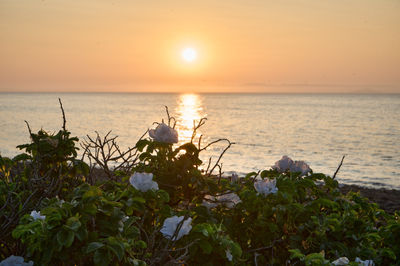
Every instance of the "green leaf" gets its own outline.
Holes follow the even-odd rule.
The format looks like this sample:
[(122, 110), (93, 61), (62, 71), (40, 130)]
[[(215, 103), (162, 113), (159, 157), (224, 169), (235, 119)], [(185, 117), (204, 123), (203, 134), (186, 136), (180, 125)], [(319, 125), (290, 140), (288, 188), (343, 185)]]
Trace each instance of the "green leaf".
[(92, 242), (88, 244), (86, 251), (86, 253), (89, 253), (94, 251), (104, 246), (104, 244), (100, 242)]
[(60, 245), (61, 246), (69, 247), (72, 245), (74, 238), (74, 232), (67, 230), (69, 231), (63, 230), (62, 230), (57, 233), (57, 241)]
[(305, 257), (305, 264), (308, 265), (323, 265), (327, 262), (324, 257), (321, 253), (311, 253)]
[(245, 179), (247, 179), (257, 175), (257, 172), (252, 172), (248, 173), (245, 177)]
[(381, 256), (391, 258), (389, 259), (396, 260), (396, 256), (394, 252), (391, 249), (387, 248), (383, 248), (381, 251)]
[(121, 260), (124, 255), (125, 249), (124, 251), (124, 246), (122, 242), (113, 237), (109, 237), (107, 240), (108, 244), (107, 246), (117, 257), (120, 262)]
[(238, 258), (242, 256), (242, 250), (239, 244), (235, 242), (233, 242), (230, 246), (230, 248), (231, 252), (234, 257)]
[(290, 254), (291, 252), (290, 259), (296, 259), (296, 258), (301, 260), (304, 259), (305, 255), (298, 249), (289, 249)]
[(135, 147), (141, 152), (149, 142), (149, 141), (145, 139), (141, 139), (143, 140), (140, 140), (137, 142)]
[(140, 197), (134, 197), (130, 199), (133, 201), (131, 202), (145, 203), (146, 201), (144, 198)]
[(81, 226), (75, 234), (76, 237), (81, 241), (85, 240), (85, 238), (86, 240), (88, 236), (88, 232), (86, 228)]
[(44, 249), (43, 254), (41, 258), (41, 263), (46, 264), (48, 264), (50, 261), (54, 253), (54, 246), (52, 247), (48, 247)]
[(90, 189), (84, 193), (83, 197), (81, 198), (84, 200), (91, 198), (98, 197), (102, 195), (102, 193), (100, 189), (96, 187), (90, 187)]
[(158, 190), (157, 193), (157, 194), (159, 197), (161, 201), (165, 202), (169, 202), (170, 198), (168, 193), (166, 191), (162, 190)]
[(94, 216), (97, 212), (98, 211), (97, 206), (93, 203), (89, 203), (91, 204), (86, 204), (84, 208), (84, 211), (89, 214)]
[(212, 247), (212, 246), (208, 241), (204, 240), (200, 240), (198, 244), (205, 254), (209, 254), (211, 253), (213, 248)]
[(268, 176), (269, 171), (268, 170), (264, 170), (260, 173), (260, 177), (263, 179)]
[(108, 251), (107, 250), (99, 249), (95, 251), (93, 259), (96, 266), (97, 265), (102, 266), (106, 266), (110, 264), (111, 260), (111, 257)]
[(23, 161), (32, 159), (33, 158), (29, 155), (25, 153), (17, 155), (12, 159), (14, 162), (19, 161)]
[(67, 228), (73, 231), (77, 231), (80, 227), (81, 226), (81, 222), (80, 222), (78, 217), (71, 217), (69, 218), (68, 219), (66, 225)]
[(142, 249), (148, 248), (147, 247), (147, 243), (141, 240), (137, 241), (136, 241), (134, 245), (135, 245), (135, 248)]
[(129, 238), (135, 238), (139, 236), (140, 234), (140, 230), (135, 226), (132, 226), (128, 227), (125, 231), (125, 236)]

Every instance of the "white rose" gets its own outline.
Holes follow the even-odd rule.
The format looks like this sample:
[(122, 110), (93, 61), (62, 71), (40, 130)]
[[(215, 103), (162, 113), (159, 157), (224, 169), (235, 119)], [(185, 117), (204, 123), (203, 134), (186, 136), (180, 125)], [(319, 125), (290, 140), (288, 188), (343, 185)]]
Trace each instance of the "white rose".
[(279, 173), (283, 173), (289, 171), (294, 173), (296, 172), (300, 172), (301, 176), (306, 175), (311, 171), (311, 168), (303, 161), (293, 161), (292, 159), (285, 155), (279, 161), (275, 162), (275, 165), (271, 168), (276, 169)]
[(254, 186), (258, 194), (262, 194), (264, 195), (273, 194), (277, 193), (278, 189), (276, 186), (276, 179), (271, 180), (269, 179), (266, 179), (262, 180), (257, 180), (254, 184)]
[(311, 171), (310, 167), (303, 161), (295, 161), (293, 165), (291, 166), (290, 171), (293, 172), (301, 172), (301, 176), (306, 175)]
[(150, 137), (159, 142), (168, 143), (178, 143), (178, 134), (176, 130), (170, 127), (164, 123), (161, 123), (154, 129), (149, 130), (149, 133)]
[(158, 190), (159, 189), (158, 184), (154, 181), (152, 181), (153, 177), (153, 174), (151, 173), (142, 173), (136, 172), (130, 177), (129, 181), (133, 187), (134, 187), (138, 190), (145, 192), (152, 189), (154, 190)]
[(35, 220), (39, 219), (41, 220), (45, 220), (45, 216), (43, 215), (41, 215), (40, 211), (38, 212), (35, 210), (31, 212), (30, 216)]
[(216, 198), (216, 197), (209, 195), (205, 195), (202, 204), (204, 206), (208, 209), (214, 208), (218, 206), (218, 205)]
[(373, 261), (374, 260), (364, 260), (364, 261), (362, 260), (358, 257), (356, 257), (355, 262), (356, 262), (360, 265), (365, 266), (373, 266), (375, 265)]
[(35, 264), (31, 261), (30, 261), (26, 263), (25, 264), (24, 259), (23, 257), (11, 255), (11, 256), (7, 258), (0, 262), (0, 266), (31, 266)]
[(331, 263), (334, 265), (337, 266), (345, 265), (349, 264), (349, 259), (346, 257), (341, 257)]
[[(174, 240), (172, 241), (178, 240), (185, 235), (189, 234), (189, 233), (192, 228), (191, 224), (192, 218), (189, 217), (188, 219), (184, 221), (183, 220), (185, 216), (172, 216), (174, 217), (167, 218), (164, 222), (162, 227), (160, 231), (166, 238), (171, 239)], [(183, 222), (181, 226), (179, 231), (176, 236), (172, 239), (176, 230), (178, 226)]]
[(229, 208), (232, 208), (237, 204), (241, 202), (241, 200), (238, 195), (232, 192), (232, 193), (225, 194), (217, 197), (218, 202), (219, 202), (225, 205)]
[(202, 205), (203, 205), (209, 209), (212, 208), (216, 207), (218, 204), (222, 204), (229, 208), (232, 208), (237, 204), (241, 202), (241, 200), (237, 194), (236, 194), (232, 192), (232, 193), (225, 194), (220, 196), (214, 197), (210, 195), (206, 195), (204, 198)]
[(290, 168), (293, 164), (294, 163), (292, 159), (285, 155), (279, 161), (275, 162), (275, 164), (272, 168), (277, 170), (278, 172), (283, 173), (289, 170), (290, 170)]

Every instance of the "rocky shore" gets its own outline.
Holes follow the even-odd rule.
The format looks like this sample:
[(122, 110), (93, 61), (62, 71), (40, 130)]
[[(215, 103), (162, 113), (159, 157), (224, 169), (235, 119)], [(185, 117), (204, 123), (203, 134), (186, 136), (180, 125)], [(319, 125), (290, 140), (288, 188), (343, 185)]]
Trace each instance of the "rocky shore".
[(393, 190), (381, 188), (378, 189), (362, 187), (354, 185), (350, 185), (340, 184), (340, 191), (345, 194), (351, 191), (356, 192), (360, 192), (361, 195), (367, 198), (372, 202), (374, 202), (378, 204), (380, 208), (391, 214), (400, 209), (400, 190)]

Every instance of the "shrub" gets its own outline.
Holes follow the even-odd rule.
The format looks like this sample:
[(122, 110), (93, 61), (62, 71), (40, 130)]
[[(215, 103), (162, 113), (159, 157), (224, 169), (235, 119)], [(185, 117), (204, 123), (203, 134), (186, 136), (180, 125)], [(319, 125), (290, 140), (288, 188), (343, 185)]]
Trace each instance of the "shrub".
[[(233, 180), (213, 175), (212, 171), (204, 170), (199, 155), (204, 148), (191, 142), (178, 146), (172, 146), (176, 139), (173, 127), (168, 123), (151, 132), (154, 139), (140, 139), (135, 147), (139, 154), (130, 165), (131, 173), (125, 171), (109, 174), (110, 178), (119, 175), (121, 181), (110, 180), (94, 185), (81, 182), (66, 182), (73, 190), (60, 190), (56, 196), (47, 196), (40, 205), (40, 214), (46, 218), (34, 220), (27, 210), (12, 234), (14, 238), (21, 241), (22, 247), (20, 254), (40, 265), (111, 265), (166, 265), (170, 264), (211, 265), (221, 264), (228, 265), (297, 265), (328, 265), (349, 260), (349, 265), (357, 265), (359, 260), (373, 260), (376, 265), (399, 265), (400, 246), (397, 240), (400, 236), (399, 213), (389, 215), (356, 193), (342, 195), (334, 178), (318, 173), (314, 173), (307, 167), (306, 171), (292, 167), (283, 170), (279, 168), (250, 173), (244, 177)], [(53, 165), (73, 167), (76, 155), (73, 151), (74, 147), (67, 145), (60, 157), (47, 149), (40, 158), (50, 158), (44, 170), (52, 169)], [(2, 183), (9, 179), (13, 161), (6, 158), (0, 158), (2, 165)], [(75, 172), (70, 168), (66, 173), (73, 180), (79, 180), (79, 171)], [(35, 145), (23, 147), (31, 152), (39, 150)], [(20, 186), (19, 182), (8, 182), (8, 186)], [(169, 137), (159, 136), (166, 131)], [(29, 165), (25, 165), (25, 171), (29, 171)], [(19, 243), (8, 239), (7, 243)], [(219, 160), (211, 170), (217, 167)], [(8, 252), (4, 258), (12, 254)]]
[(32, 133), (28, 123), (31, 142), (16, 147), (26, 152), (16, 156), (12, 159), (6, 158), (0, 156), (0, 207), (0, 242), (2, 246), (0, 253), (0, 257), (5, 258), (8, 253), (19, 252), (19, 245), (10, 238), (11, 232), (18, 223), (22, 215), (40, 207), (43, 199), (57, 196), (63, 198), (70, 192), (70, 189), (84, 182), (84, 177), (88, 172), (88, 165), (82, 161), (76, 158), (78, 149), (75, 145), (78, 140), (76, 137), (70, 137), (70, 132), (66, 130), (64, 121), (63, 128), (56, 134), (50, 134), (42, 129), (36, 134)]

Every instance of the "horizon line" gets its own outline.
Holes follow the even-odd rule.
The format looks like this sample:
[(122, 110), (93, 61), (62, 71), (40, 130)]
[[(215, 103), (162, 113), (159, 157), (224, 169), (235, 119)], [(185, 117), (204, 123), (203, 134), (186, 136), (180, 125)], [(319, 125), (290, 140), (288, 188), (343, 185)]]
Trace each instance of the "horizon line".
[(0, 91), (0, 94), (47, 94), (55, 94), (59, 93), (64, 94), (294, 94), (292, 95), (299, 94), (320, 94), (333, 95), (337, 94), (358, 95), (362, 94), (367, 95), (374, 95), (378, 94), (387, 95), (395, 95), (400, 94), (400, 92), (377, 92), (373, 91), (339, 92), (267, 92), (251, 91), (247, 92), (241, 91), (226, 92), (222, 91), (208, 92), (201, 92), (191, 91), (185, 92), (173, 91), (169, 92), (163, 91), (110, 91)]

